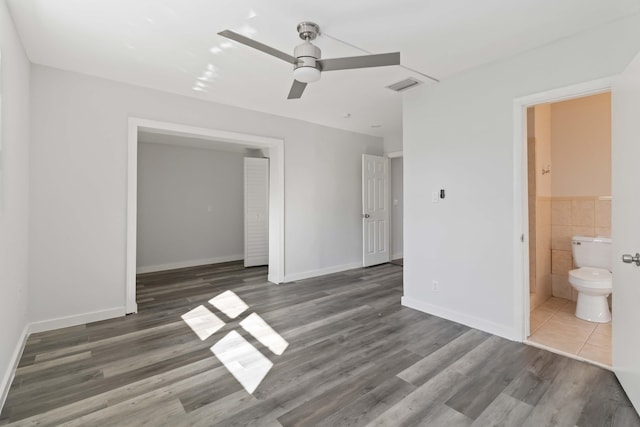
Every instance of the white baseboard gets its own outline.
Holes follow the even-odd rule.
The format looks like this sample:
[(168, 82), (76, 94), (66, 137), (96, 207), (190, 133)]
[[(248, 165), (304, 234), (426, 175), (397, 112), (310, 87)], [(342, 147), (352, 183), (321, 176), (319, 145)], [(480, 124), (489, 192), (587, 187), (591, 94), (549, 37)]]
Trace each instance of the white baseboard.
[(298, 273), (294, 273), (285, 275), (284, 283), (286, 283), (324, 275), (331, 274), (362, 267), (361, 261), (352, 263), (341, 265), (320, 269), (314, 270)]
[(430, 314), (449, 320), (477, 329), (514, 341), (522, 342), (522, 338), (520, 334), (516, 333), (515, 328), (503, 325), (463, 313), (437, 306), (418, 300), (402, 296), (401, 305), (411, 308)]
[(119, 307), (110, 309), (57, 318), (43, 321), (33, 322), (25, 325), (24, 329), (12, 355), (10, 362), (0, 384), (0, 409), (3, 407), (13, 380), (18, 363), (23, 353), (26, 342), (28, 338), (31, 334), (41, 332), (93, 322), (118, 317), (125, 315), (125, 307)]
[(398, 252), (400, 253), (394, 253), (391, 258), (391, 260), (395, 260), (403, 258), (403, 252)]
[(16, 369), (23, 352), (29, 333), (29, 325), (27, 324), (23, 329), (23, 331), (13, 353), (9, 364), (0, 384), (0, 411), (3, 407), (15, 374)]
[(41, 332), (88, 323), (118, 317), (124, 316), (126, 312), (125, 307), (118, 307), (115, 308), (91, 312), (41, 321), (33, 322), (28, 325), (29, 329), (29, 334)]
[(231, 256), (226, 256), (194, 260), (175, 262), (156, 265), (137, 267), (136, 272), (138, 274), (162, 271), (175, 269), (192, 267), (211, 264), (243, 260), (245, 255), (229, 255)]

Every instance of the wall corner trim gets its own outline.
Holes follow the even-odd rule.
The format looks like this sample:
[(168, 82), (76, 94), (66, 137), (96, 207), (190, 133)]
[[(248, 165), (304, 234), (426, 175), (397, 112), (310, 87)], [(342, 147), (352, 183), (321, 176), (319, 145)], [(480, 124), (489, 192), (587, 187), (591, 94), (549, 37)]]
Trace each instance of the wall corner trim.
[(29, 328), (30, 324), (26, 324), (23, 329), (22, 333), (14, 350), (8, 367), (7, 368), (0, 384), (0, 410), (4, 407), (16, 370), (24, 350), (26, 342), (30, 333)]
[(414, 309), (461, 324), (508, 339), (512, 341), (522, 342), (521, 336), (515, 328), (489, 321), (480, 318), (434, 305), (426, 302), (403, 296), (401, 300), (401, 304), (406, 307)]

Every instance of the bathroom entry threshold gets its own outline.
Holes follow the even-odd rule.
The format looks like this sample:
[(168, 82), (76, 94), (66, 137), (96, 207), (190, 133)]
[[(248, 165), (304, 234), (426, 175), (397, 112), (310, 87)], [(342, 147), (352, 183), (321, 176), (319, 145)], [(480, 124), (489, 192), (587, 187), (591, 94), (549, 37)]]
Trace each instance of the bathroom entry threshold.
[(575, 309), (576, 303), (573, 301), (552, 297), (530, 312), (531, 334), (524, 343), (578, 360), (584, 361), (611, 370), (611, 323), (601, 323), (589, 322), (575, 317)]
[(570, 353), (533, 341), (527, 339), (524, 342), (524, 344), (541, 349), (563, 356), (576, 360), (588, 363), (590, 364), (613, 372), (612, 366), (590, 359), (580, 356), (576, 354)]

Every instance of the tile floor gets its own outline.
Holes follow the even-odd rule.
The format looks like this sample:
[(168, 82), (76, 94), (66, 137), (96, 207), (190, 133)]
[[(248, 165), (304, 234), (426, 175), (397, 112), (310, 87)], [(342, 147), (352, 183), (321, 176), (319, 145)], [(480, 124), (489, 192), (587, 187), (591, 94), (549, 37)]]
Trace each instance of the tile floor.
[(611, 323), (601, 324), (585, 321), (575, 317), (575, 302), (559, 298), (552, 297), (530, 312), (530, 328), (531, 334), (528, 340), (566, 353), (573, 354), (588, 360), (610, 367), (611, 363)]

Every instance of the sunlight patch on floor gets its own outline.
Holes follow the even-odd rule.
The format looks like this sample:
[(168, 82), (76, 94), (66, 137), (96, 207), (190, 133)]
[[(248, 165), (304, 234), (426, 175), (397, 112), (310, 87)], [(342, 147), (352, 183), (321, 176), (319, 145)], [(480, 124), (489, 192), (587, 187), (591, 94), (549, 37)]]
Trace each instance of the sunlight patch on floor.
[(241, 326), (261, 343), (270, 349), (275, 355), (280, 355), (284, 352), (288, 345), (288, 342), (275, 331), (256, 313), (252, 313), (240, 323)]
[(187, 323), (187, 324), (198, 336), (203, 341), (208, 338), (224, 326), (225, 324), (221, 319), (202, 305), (200, 305), (180, 317)]
[(221, 311), (230, 318), (233, 319), (248, 309), (248, 305), (233, 292), (231, 291), (226, 291), (208, 301), (214, 306), (214, 307)]
[[(248, 393), (252, 394), (273, 367), (273, 363), (240, 334), (234, 329), (209, 348), (245, 389)], [(276, 355), (282, 355), (288, 346), (288, 342), (279, 334), (260, 316), (253, 312), (238, 323), (241, 327), (263, 345)], [(180, 316), (201, 340), (205, 340), (226, 325), (218, 316), (202, 305), (201, 305)], [(210, 304), (233, 320), (250, 307), (232, 291), (226, 291), (208, 301)]]
[(248, 393), (252, 394), (267, 374), (274, 364), (236, 331), (232, 331), (211, 347), (211, 350), (215, 355), (225, 366), (229, 371), (240, 383)]

